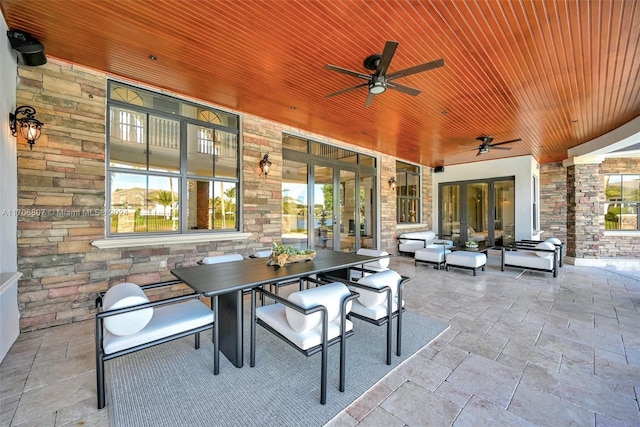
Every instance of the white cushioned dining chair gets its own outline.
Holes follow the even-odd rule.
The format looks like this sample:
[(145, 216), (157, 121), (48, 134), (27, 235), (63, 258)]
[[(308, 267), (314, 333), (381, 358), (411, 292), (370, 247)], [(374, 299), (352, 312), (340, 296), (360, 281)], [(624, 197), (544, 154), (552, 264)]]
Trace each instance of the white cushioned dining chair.
[(351, 268), (350, 270), (349, 279), (352, 281), (356, 281), (362, 277), (374, 273), (388, 270), (390, 262), (389, 254), (387, 251), (367, 248), (361, 248), (356, 251), (356, 254), (368, 256), (383, 257), (371, 262), (363, 264), (359, 267)]
[[(256, 325), (260, 325), (268, 331), (308, 357), (321, 352), (321, 380), (320, 403), (326, 405), (327, 393), (327, 355), (328, 347), (334, 344), (340, 344), (340, 378), (339, 391), (345, 391), (345, 380), (346, 338), (353, 334), (353, 323), (346, 318), (357, 295), (351, 292), (343, 283), (336, 282), (292, 293), (288, 298), (283, 298), (261, 288), (252, 289), (251, 312), (250, 366), (254, 368), (256, 360)], [(266, 298), (272, 299), (277, 303), (256, 307), (256, 292)]]
[(224, 254), (222, 255), (209, 256), (202, 259), (198, 264), (204, 264), (206, 265), (222, 263), (237, 261), (241, 261), (245, 258), (240, 254)]
[(354, 302), (349, 317), (354, 317), (379, 326), (386, 325), (386, 364), (391, 364), (393, 325), (393, 319), (396, 318), (396, 355), (401, 356), (402, 314), (404, 310), (403, 287), (409, 281), (408, 277), (402, 276), (392, 269), (381, 272), (377, 272), (360, 278), (357, 282), (348, 284), (351, 290), (356, 292), (360, 295)]
[[(198, 299), (199, 295), (189, 294), (151, 302), (144, 291), (167, 286), (173, 286), (183, 282), (176, 280), (159, 283), (141, 286), (133, 283), (118, 283), (96, 297), (95, 340), (97, 394), (98, 409), (104, 408), (106, 399), (105, 394), (105, 361), (106, 361), (190, 335), (195, 335), (195, 349), (200, 348), (200, 332), (214, 328), (214, 312)], [(214, 341), (214, 354), (218, 344)], [(216, 368), (214, 355), (214, 374)]]

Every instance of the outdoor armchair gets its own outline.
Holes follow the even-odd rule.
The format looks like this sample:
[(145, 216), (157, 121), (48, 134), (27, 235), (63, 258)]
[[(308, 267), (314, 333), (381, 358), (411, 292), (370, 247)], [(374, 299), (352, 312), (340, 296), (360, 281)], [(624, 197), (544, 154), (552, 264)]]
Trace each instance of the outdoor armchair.
[[(191, 294), (150, 302), (144, 291), (183, 283), (178, 280), (159, 283), (141, 286), (131, 283), (121, 283), (112, 287), (106, 292), (100, 293), (96, 299), (95, 340), (97, 395), (98, 410), (105, 407), (105, 361), (109, 360), (190, 335), (195, 335), (195, 349), (200, 348), (200, 332), (214, 328), (213, 311), (198, 299), (199, 295)], [(218, 344), (214, 341), (214, 353)]]
[(393, 270), (389, 270), (381, 272), (375, 272), (349, 284), (349, 288), (359, 294), (358, 298), (354, 301), (349, 317), (354, 317), (378, 326), (386, 325), (386, 362), (389, 366), (391, 362), (393, 327), (393, 319), (396, 318), (396, 355), (401, 356), (402, 318), (402, 312), (404, 311), (403, 290), (404, 285), (410, 280), (408, 277), (402, 276)]
[[(306, 356), (311, 356), (319, 352), (321, 353), (321, 380), (320, 403), (326, 405), (327, 387), (327, 348), (334, 344), (340, 344), (340, 379), (339, 390), (345, 391), (345, 380), (346, 338), (353, 334), (353, 324), (346, 317), (352, 307), (352, 302), (358, 295), (351, 292), (343, 283), (335, 282), (329, 284), (292, 293), (288, 298), (283, 298), (261, 288), (252, 289), (251, 312), (250, 366), (254, 368), (256, 360), (256, 325), (258, 324)], [(256, 307), (256, 292), (266, 298), (272, 299), (277, 303)]]

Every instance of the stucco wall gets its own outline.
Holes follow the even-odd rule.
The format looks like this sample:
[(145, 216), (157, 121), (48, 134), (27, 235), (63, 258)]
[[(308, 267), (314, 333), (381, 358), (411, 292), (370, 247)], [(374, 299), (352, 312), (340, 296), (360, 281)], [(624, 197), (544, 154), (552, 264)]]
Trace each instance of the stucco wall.
[[(2, 174), (0, 181), (0, 273), (9, 272), (15, 272), (17, 268), (17, 252), (16, 239), (17, 217), (16, 213), (17, 199), (16, 184), (17, 180), (16, 159), (16, 139), (11, 134), (9, 127), (9, 114), (13, 112), (17, 105), (15, 101), (16, 85), (16, 59), (7, 38), (3, 38), (0, 49), (0, 91), (1, 95), (0, 100), (0, 170)], [(0, 16), (0, 34), (6, 34), (8, 28), (1, 13)]]

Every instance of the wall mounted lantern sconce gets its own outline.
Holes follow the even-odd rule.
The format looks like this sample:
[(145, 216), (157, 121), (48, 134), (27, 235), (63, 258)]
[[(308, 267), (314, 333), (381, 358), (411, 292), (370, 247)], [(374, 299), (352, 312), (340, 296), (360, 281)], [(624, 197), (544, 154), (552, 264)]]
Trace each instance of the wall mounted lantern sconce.
[(262, 173), (265, 177), (267, 176), (270, 170), (272, 163), (269, 159), (268, 157), (269, 157), (268, 153), (266, 154), (265, 154), (261, 161), (259, 163)]
[(16, 108), (15, 113), (10, 113), (9, 122), (11, 133), (13, 136), (17, 136), (18, 127), (21, 134), (29, 144), (31, 150), (36, 141), (41, 135), (41, 130), (44, 124), (35, 118), (36, 111), (33, 107), (27, 106), (21, 106)]
[(388, 182), (391, 189), (395, 191), (396, 189), (397, 182), (395, 177), (391, 177)]

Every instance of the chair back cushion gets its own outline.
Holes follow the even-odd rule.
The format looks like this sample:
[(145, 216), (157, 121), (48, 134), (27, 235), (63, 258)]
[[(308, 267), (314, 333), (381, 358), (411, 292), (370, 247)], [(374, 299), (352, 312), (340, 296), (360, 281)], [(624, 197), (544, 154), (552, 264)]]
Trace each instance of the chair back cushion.
[[(391, 295), (394, 300), (397, 296), (399, 283), (401, 282), (402, 278), (398, 273), (392, 270), (385, 271), (366, 276), (358, 280), (358, 283), (376, 289), (380, 289), (386, 286), (391, 288)], [(377, 306), (386, 302), (387, 293), (384, 292), (380, 293), (363, 289), (358, 287), (353, 289), (360, 294), (358, 301), (366, 307), (371, 308)]]
[[(105, 328), (114, 335), (123, 336), (134, 334), (145, 328), (150, 321), (153, 315), (153, 307), (134, 311), (113, 316), (106, 317), (104, 321)], [(111, 310), (128, 307), (149, 302), (148, 298), (142, 289), (137, 285), (133, 283), (120, 283), (110, 288), (105, 294), (102, 300), (104, 310)]]
[(389, 252), (372, 249), (360, 248), (356, 253), (360, 255), (371, 256), (386, 256), (386, 258), (382, 258), (378, 260), (365, 264), (365, 268), (369, 267), (380, 268), (384, 269), (389, 267), (390, 260), (388, 256)]
[(229, 262), (234, 261), (241, 261), (244, 259), (242, 255), (238, 254), (226, 254), (224, 255), (210, 256), (202, 259), (202, 264), (213, 264)]
[[(288, 300), (295, 304), (304, 308), (308, 308), (319, 305), (326, 306), (327, 312), (328, 322), (332, 322), (340, 316), (341, 308), (343, 299), (350, 294), (349, 290), (343, 283), (337, 282), (332, 283), (301, 291), (295, 292), (289, 295)], [(320, 312), (314, 313), (309, 315), (305, 315), (287, 306), (285, 312), (287, 320), (292, 329), (297, 332), (302, 332), (317, 327), (322, 322), (322, 316)], [(351, 309), (351, 301), (347, 305), (347, 314)]]
[[(545, 241), (538, 243), (535, 247), (536, 249), (540, 249), (555, 250), (556, 246), (552, 243), (547, 241)], [(549, 258), (553, 257), (553, 253), (535, 251), (537, 252), (534, 253), (540, 257), (545, 258)]]
[(550, 237), (550, 238), (545, 239), (545, 242), (547, 242), (551, 243), (555, 245), (561, 245), (562, 243), (560, 239), (554, 237)]

